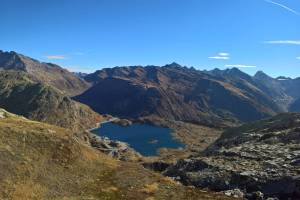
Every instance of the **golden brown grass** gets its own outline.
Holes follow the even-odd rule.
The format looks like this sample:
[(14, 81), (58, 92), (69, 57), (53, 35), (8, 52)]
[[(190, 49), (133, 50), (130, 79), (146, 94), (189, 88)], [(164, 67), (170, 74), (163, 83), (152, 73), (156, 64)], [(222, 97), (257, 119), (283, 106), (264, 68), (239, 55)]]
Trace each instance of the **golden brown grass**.
[(0, 120), (0, 200), (38, 200), (45, 199), (58, 200), (62, 199), (71, 200), (96, 199), (119, 200), (136, 200), (153, 198), (157, 200), (172, 199), (176, 200), (187, 199), (227, 199), (222, 195), (213, 193), (209, 193), (176, 184), (160, 175), (152, 172), (135, 163), (130, 163), (117, 161), (93, 149), (74, 136), (72, 132), (65, 129), (54, 126), (27, 120), (14, 115), (10, 115), (6, 118)]
[(144, 186), (145, 187), (141, 189), (141, 192), (148, 194), (152, 194), (157, 191), (158, 191), (159, 187), (159, 184), (157, 183), (153, 183), (151, 184), (147, 184)]

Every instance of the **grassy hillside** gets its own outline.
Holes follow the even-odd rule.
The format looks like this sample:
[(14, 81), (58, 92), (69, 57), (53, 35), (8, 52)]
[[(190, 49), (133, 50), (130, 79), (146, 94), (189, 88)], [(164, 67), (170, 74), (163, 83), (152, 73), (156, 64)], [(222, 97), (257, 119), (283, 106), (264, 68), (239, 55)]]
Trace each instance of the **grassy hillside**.
[(21, 115), (34, 120), (45, 122), (74, 130), (82, 130), (96, 126), (97, 122), (101, 121), (101, 116), (92, 111), (89, 107), (76, 102), (65, 96), (58, 90), (50, 86), (32, 81), (27, 73), (12, 71), (0, 71), (0, 107), (4, 108), (10, 112)]
[(1, 109), (0, 116), (0, 199), (6, 200), (7, 199), (17, 200), (28, 199), (62, 199), (66, 200), (99, 199), (128, 199), (132, 200), (137, 199), (145, 199), (149, 200), (160, 199), (227, 199), (221, 195), (202, 191), (182, 186), (160, 175), (149, 171), (134, 163), (127, 163), (114, 160), (99, 152), (93, 149), (79, 139), (75, 137), (73, 133), (68, 130), (54, 126), (38, 122), (31, 121), (9, 113)]

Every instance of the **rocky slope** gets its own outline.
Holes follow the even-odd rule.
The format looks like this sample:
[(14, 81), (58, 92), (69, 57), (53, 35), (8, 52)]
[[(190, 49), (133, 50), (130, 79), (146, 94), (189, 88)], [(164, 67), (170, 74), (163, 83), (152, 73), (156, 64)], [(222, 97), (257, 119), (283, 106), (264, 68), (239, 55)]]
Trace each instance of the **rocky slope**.
[(104, 199), (117, 200), (122, 199), (126, 200), (155, 199), (172, 199), (176, 200), (187, 199), (220, 199), (228, 199), (222, 195), (209, 192), (205, 192), (191, 188), (185, 187), (171, 180), (160, 175), (147, 170), (137, 164), (118, 161), (107, 156), (92, 148), (69, 130), (38, 122), (31, 121), (9, 113), (1, 109), (0, 116), (0, 199), (7, 200), (48, 199)]
[(21, 71), (27, 73), (32, 80), (46, 84), (58, 89), (67, 95), (72, 96), (80, 94), (87, 89), (90, 85), (82, 79), (78, 77), (72, 73), (64, 69), (57, 65), (49, 63), (42, 63), (38, 61), (23, 55), (19, 54), (15, 52), (4, 52), (0, 50), (0, 70), (8, 70)]
[[(182, 67), (175, 63), (162, 67), (153, 66), (141, 67), (119, 67), (100, 70), (92, 74), (85, 76), (86, 81), (93, 83), (93, 87), (75, 98), (77, 100), (88, 105), (96, 111), (100, 113), (110, 114), (126, 118), (140, 119), (145, 118), (163, 118), (202, 124), (212, 126), (229, 126), (237, 124), (241, 122), (251, 121), (271, 116), (280, 111), (280, 108), (265, 94), (249, 80), (240, 78), (238, 79), (210, 74), (190, 68)], [(233, 73), (237, 72), (245, 76), (247, 75), (234, 68)]]
[(165, 172), (166, 175), (173, 177), (187, 185), (192, 185), (203, 188), (210, 188), (217, 191), (222, 191), (238, 189), (242, 191), (250, 199), (261, 198), (274, 197), (282, 199), (300, 199), (300, 113), (288, 113), (286, 114), (281, 114), (273, 118), (249, 124), (224, 132), (220, 139), (203, 153), (188, 159), (178, 161), (176, 165), (169, 167)]
[(68, 97), (64, 96), (64, 94), (51, 86), (41, 83), (32, 81), (29, 75), (25, 72), (9, 71), (0, 71), (0, 107), (4, 108), (13, 113), (25, 116), (25, 117), (39, 121), (75, 130), (83, 130), (97, 126), (97, 123), (103, 120), (101, 116), (93, 111), (87, 106), (72, 100)]

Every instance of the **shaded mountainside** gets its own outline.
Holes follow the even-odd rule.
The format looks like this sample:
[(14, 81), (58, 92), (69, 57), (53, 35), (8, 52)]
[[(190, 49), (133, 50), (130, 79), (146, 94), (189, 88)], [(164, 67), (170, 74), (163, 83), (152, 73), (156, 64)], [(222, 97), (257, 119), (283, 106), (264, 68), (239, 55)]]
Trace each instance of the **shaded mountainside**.
[(293, 102), (290, 106), (289, 109), (294, 112), (300, 112), (300, 98), (299, 98)]
[(277, 197), (281, 199), (300, 199), (300, 179), (299, 175), (300, 171), (300, 113), (285, 113), (266, 120), (248, 124), (224, 132), (221, 137), (209, 148), (203, 153), (198, 156), (194, 156), (188, 159), (178, 161), (177, 164), (167, 169), (165, 174), (169, 176), (176, 177), (184, 183), (188, 185), (193, 185), (205, 188), (210, 188), (217, 191), (239, 189), (243, 191), (246, 195), (250, 199), (257, 195), (268, 197)]
[(185, 199), (215, 199), (217, 200), (228, 199), (219, 194), (209, 192), (205, 192), (191, 188), (185, 187), (165, 177), (145, 169), (137, 164), (118, 161), (107, 156), (94, 149), (77, 137), (69, 130), (38, 122), (31, 121), (9, 113), (1, 109), (0, 116), (0, 199), (6, 200), (49, 199), (104, 199), (117, 200), (122, 199), (126, 200), (155, 199), (159, 200), (170, 199), (178, 200)]
[(90, 85), (82, 79), (65, 69), (64, 69), (57, 65), (49, 63), (42, 63), (38, 61), (23, 55), (19, 54), (15, 52), (4, 52), (0, 50), (0, 69), (4, 70), (8, 70), (21, 71), (26, 72), (32, 80), (47, 84), (58, 89), (63, 92), (67, 95), (72, 96), (77, 95), (81, 93), (87, 89)]
[(94, 127), (102, 120), (101, 116), (93, 111), (87, 106), (80, 103), (76, 102), (65, 96), (58, 90), (45, 84), (32, 81), (28, 74), (24, 72), (8, 71), (0, 71), (0, 107), (4, 108), (10, 112), (21, 115), (31, 119), (56, 125), (74, 130), (83, 130)]
[(283, 111), (287, 111), (289, 108), (289, 104), (293, 101), (293, 97), (291, 97), (288, 93), (287, 95), (286, 89), (281, 83), (280, 81), (269, 76), (264, 73), (265, 72), (260, 71), (256, 73), (253, 78), (256, 83), (257, 83), (259, 88), (265, 93), (267, 94), (272, 98), (273, 98), (276, 103), (281, 107)]
[(300, 97), (299, 89), (300, 87), (300, 78), (296, 78), (294, 79), (283, 77), (273, 78), (260, 71), (258, 72), (257, 72), (253, 78), (256, 83), (257, 83), (259, 88), (265, 93), (269, 95), (281, 108), (285, 112), (289, 111), (291, 112), (295, 112), (299, 111), (299, 107), (297, 105), (297, 101), (299, 101)]
[[(266, 95), (249, 80), (240, 78), (221, 77), (196, 70), (192, 68), (182, 67), (175, 63), (161, 67), (154, 66), (140, 67), (119, 67), (108, 69), (99, 70), (92, 74), (85, 76), (85, 80), (95, 85), (79, 96), (75, 97), (75, 99), (88, 105), (96, 111), (105, 114), (110, 114), (122, 117), (135, 119), (139, 118), (155, 118), (155, 117), (179, 120), (213, 126), (228, 126), (243, 122), (256, 120), (271, 116), (280, 111), (280, 108)], [(241, 74), (246, 75), (238, 70)], [(237, 70), (233, 68), (233, 72)]]

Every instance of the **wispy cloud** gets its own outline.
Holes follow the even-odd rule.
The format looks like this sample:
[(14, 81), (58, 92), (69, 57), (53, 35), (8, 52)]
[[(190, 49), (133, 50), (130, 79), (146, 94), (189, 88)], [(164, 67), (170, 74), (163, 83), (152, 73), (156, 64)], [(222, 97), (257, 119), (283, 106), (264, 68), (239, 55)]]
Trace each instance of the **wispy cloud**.
[(217, 56), (212, 56), (208, 58), (212, 59), (223, 60), (229, 60), (230, 58), (229, 57)]
[(228, 53), (221, 52), (219, 53), (215, 56), (213, 56), (207, 57), (210, 59), (225, 60), (229, 60), (230, 58), (230, 54)]
[(266, 41), (263, 43), (272, 44), (283, 44), (296, 45), (300, 45), (300, 40), (277, 40), (273, 41)]
[(229, 56), (231, 54), (222, 52), (217, 55), (224, 56)]
[(225, 67), (230, 67), (243, 68), (255, 68), (258, 66), (250, 65), (246, 65), (236, 64), (234, 65), (225, 65)]
[(48, 58), (46, 59), (53, 60), (63, 60), (68, 58), (64, 55), (48, 55), (44, 57)]
[(300, 16), (300, 12), (298, 12), (295, 10), (287, 6), (271, 0), (264, 0), (264, 1), (278, 6), (288, 11)]
[(300, 60), (300, 56), (298, 57), (295, 58)]

